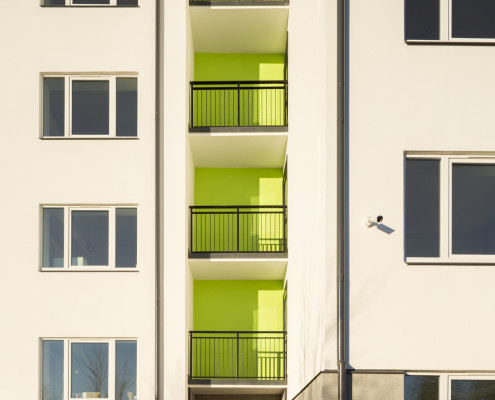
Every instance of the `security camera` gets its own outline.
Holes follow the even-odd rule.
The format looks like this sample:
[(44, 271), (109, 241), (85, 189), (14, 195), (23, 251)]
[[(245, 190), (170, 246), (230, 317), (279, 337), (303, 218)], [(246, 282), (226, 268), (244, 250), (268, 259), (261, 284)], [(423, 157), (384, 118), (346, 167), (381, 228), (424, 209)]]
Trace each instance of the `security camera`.
[(369, 216), (366, 222), (366, 225), (369, 227), (380, 224), (383, 220), (383, 216), (381, 215), (377, 215), (379, 216), (373, 217)]

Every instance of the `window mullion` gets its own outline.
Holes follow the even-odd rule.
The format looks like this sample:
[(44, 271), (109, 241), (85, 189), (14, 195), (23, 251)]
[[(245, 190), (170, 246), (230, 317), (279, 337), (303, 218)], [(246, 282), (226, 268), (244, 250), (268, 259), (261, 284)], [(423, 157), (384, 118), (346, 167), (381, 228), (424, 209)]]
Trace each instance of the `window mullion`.
[(67, 340), (64, 340), (64, 349), (66, 356), (64, 357), (66, 361), (65, 363), (64, 361), (64, 399), (70, 399), (71, 397), (71, 379), (70, 375), (71, 361), (71, 355), (70, 340), (65, 339)]
[(70, 136), (72, 131), (71, 126), (71, 114), (70, 110), (72, 101), (71, 78), (66, 76), (64, 80), (65, 85), (64, 102), (64, 136)]
[(115, 368), (116, 356), (116, 352), (115, 348), (116, 344), (114, 339), (109, 341), (109, 346), (108, 369), (108, 399), (115, 399), (115, 385), (116, 373)]
[(109, 80), (109, 137), (116, 137), (116, 77), (112, 76)]
[(447, 41), (451, 39), (451, 23), (452, 19), (451, 18), (452, 8), (451, 4), (452, 0), (440, 0), (440, 40)]
[(115, 268), (116, 266), (116, 254), (115, 256), (116, 250), (116, 208), (112, 206), (109, 210), (109, 244), (108, 248), (109, 252), (109, 266)]
[(450, 211), (451, 207), (450, 202), (450, 171), (449, 158), (444, 156), (440, 161), (440, 258), (447, 258), (450, 254)]
[(70, 220), (70, 214), (69, 209), (68, 207), (64, 207), (64, 232), (63, 236), (64, 240), (64, 268), (69, 268), (70, 266), (70, 225), (71, 227)]

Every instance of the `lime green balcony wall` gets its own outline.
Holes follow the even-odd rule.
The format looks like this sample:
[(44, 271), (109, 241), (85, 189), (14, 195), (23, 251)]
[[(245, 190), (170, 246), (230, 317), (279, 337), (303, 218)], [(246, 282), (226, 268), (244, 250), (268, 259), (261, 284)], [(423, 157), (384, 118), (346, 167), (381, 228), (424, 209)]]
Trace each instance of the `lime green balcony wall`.
[[(193, 323), (194, 331), (242, 331), (246, 332), (267, 331), (283, 331), (283, 281), (265, 281), (253, 280), (249, 281), (197, 280), (194, 282)], [(246, 379), (283, 379), (286, 364), (285, 353), (286, 346), (283, 334), (275, 333), (213, 333), (196, 333), (191, 344), (192, 375), (199, 378)]]
[[(196, 252), (283, 252), (285, 247), (284, 235), (285, 231), (284, 214), (282, 209), (266, 208), (242, 209), (240, 214), (236, 213), (237, 208), (232, 208), (219, 210), (211, 209), (201, 209), (202, 214), (196, 214), (192, 217), (194, 230), (191, 242), (191, 251)], [(251, 169), (195, 168), (195, 206), (279, 206), (283, 204), (282, 169)]]
[[(196, 85), (197, 90), (192, 94), (192, 101), (194, 108), (191, 122), (194, 127), (235, 127), (284, 126), (286, 122), (286, 93), (282, 84), (244, 84), (242, 88), (238, 89), (237, 85)], [(195, 53), (195, 66), (194, 81), (280, 81), (284, 79), (284, 54), (207, 53)], [(208, 89), (199, 90), (203, 87)]]
[(251, 80), (284, 80), (284, 54), (256, 54), (234, 53), (195, 53), (194, 68), (194, 79), (197, 81), (228, 81)]
[(236, 281), (214, 280), (195, 280), (194, 285), (194, 303), (193, 322), (194, 330), (237, 331), (283, 331), (283, 281), (264, 281), (250, 280)]
[(195, 174), (194, 201), (195, 205), (207, 206), (212, 205), (283, 205), (283, 200), (282, 189), (283, 169), (239, 168), (195, 168)]

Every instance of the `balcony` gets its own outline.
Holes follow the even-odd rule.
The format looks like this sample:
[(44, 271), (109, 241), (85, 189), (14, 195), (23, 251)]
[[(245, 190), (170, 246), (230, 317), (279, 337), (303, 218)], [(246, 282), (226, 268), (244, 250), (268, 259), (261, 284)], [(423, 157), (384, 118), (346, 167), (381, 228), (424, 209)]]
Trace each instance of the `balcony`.
[(287, 81), (281, 80), (261, 81), (196, 81), (190, 83), (190, 94), (191, 98), (190, 111), (190, 132), (209, 130), (204, 128), (225, 128), (252, 128), (256, 127), (271, 128), (287, 127)]
[(189, 331), (189, 380), (196, 380), (217, 379), (234, 380), (286, 381), (287, 377), (287, 333), (283, 331)]
[(211, 253), (287, 253), (287, 247), (287, 206), (190, 206), (190, 250), (191, 256), (199, 256)]

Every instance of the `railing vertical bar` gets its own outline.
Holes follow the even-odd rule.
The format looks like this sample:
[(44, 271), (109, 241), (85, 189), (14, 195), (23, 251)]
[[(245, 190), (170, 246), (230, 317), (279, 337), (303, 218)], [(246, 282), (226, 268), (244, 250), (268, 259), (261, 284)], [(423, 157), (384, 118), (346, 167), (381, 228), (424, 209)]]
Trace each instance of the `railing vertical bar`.
[(288, 108), (288, 87), (286, 82), (284, 85), (285, 102), (284, 109), (284, 125), (287, 126)]
[[(264, 89), (263, 91), (265, 94), (265, 117), (269, 116), (268, 115), (268, 90)], [(266, 119), (265, 120), (266, 122)], [(266, 123), (265, 124), (266, 126)]]
[(239, 377), (239, 355), (240, 357), (239, 350), (239, 333), (238, 331), (236, 335), (237, 339), (236, 341), (237, 343), (237, 349), (236, 353), (237, 355), (236, 360), (237, 358), (236, 373), (236, 378), (238, 381)]
[(189, 343), (190, 341), (189, 348), (190, 348), (189, 355), (189, 376), (191, 380), (193, 378), (192, 363), (193, 358), (192, 355), (192, 349), (193, 347), (192, 342), (193, 344), (192, 332), (189, 332)]
[(240, 252), (239, 243), (239, 233), (240, 229), (239, 225), (240, 221), (239, 214), (239, 208), (238, 206), (236, 210), (237, 220), (237, 252)]
[(238, 82), (237, 87), (237, 95), (238, 103), (237, 107), (238, 111), (237, 120), (237, 126), (241, 126), (240, 123), (240, 103), (240, 85)]
[(194, 93), (193, 84), (190, 84), (190, 126), (193, 127), (194, 127), (194, 118), (193, 120), (194, 112)]

